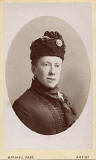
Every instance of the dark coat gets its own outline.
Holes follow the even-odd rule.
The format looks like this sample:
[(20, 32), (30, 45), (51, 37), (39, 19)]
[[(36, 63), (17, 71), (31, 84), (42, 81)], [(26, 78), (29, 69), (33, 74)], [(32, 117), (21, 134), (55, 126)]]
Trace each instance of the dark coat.
[[(15, 112), (21, 121), (29, 128), (33, 131), (34, 131), (41, 134), (47, 135), (51, 135), (59, 133), (65, 130), (71, 126), (75, 121), (76, 118), (74, 112), (73, 112), (69, 102), (68, 103), (68, 99), (65, 104), (65, 108), (64, 106), (63, 108), (60, 102), (56, 100), (53, 102), (41, 95), (37, 92), (34, 89), (30, 88), (18, 99), (14, 102), (13, 106), (12, 106)], [(65, 96), (64, 98), (66, 99)]]

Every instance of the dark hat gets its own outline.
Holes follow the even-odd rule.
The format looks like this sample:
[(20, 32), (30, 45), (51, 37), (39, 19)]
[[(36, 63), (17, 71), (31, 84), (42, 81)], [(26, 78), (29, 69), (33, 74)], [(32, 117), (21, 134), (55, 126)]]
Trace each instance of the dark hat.
[(30, 57), (30, 59), (34, 61), (35, 60), (43, 56), (55, 56), (59, 57), (64, 60), (65, 49), (65, 45), (64, 41), (62, 37), (56, 30), (56, 32), (50, 31), (52, 32), (47, 31), (43, 34), (45, 35), (41, 37), (43, 38), (38, 38), (37, 40), (33, 41), (30, 47), (31, 52)]

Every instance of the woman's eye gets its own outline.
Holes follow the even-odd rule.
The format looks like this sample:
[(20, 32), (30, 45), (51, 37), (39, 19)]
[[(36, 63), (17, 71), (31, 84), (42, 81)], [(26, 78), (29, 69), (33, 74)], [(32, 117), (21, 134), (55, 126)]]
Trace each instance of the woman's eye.
[(48, 66), (48, 64), (46, 63), (44, 63), (43, 66)]
[(46, 64), (45, 62), (44, 66), (48, 66), (47, 62)]
[(58, 68), (58, 67), (61, 65), (57, 64), (54, 66)]

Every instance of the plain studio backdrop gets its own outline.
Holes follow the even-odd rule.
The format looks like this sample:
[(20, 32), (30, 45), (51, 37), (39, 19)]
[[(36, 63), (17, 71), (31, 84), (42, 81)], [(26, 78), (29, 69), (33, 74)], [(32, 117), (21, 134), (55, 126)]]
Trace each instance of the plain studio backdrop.
[[(90, 148), (92, 144), (91, 138), (92, 134), (91, 130), (92, 128), (92, 123), (88, 123), (92, 121), (91, 97), (91, 93), (89, 93), (91, 74), (91, 46), (91, 14), (86, 15), (87, 11), (91, 13), (90, 3), (82, 4), (57, 4), (39, 4), (38, 7), (34, 4), (26, 4), (6, 4), (4, 8), (5, 36), (5, 85), (6, 83), (5, 94), (5, 146), (9, 148), (11, 147), (14, 148), (28, 148), (65, 148), (80, 148), (85, 147)], [(65, 58), (63, 63), (63, 67), (61, 75), (60, 86), (61, 90), (67, 95), (73, 105), (73, 107), (79, 118), (72, 127), (65, 131), (59, 134), (52, 136), (44, 136), (36, 133), (27, 128), (16, 116), (14, 112), (11, 107), (14, 101), (27, 89), (31, 86), (32, 80), (32, 76), (30, 56), (30, 46), (33, 41), (43, 35), (45, 31), (58, 31), (63, 37), (66, 45), (66, 49)], [(75, 26), (75, 28), (77, 24), (81, 25), (81, 34), (86, 31), (86, 35), (88, 39), (86, 44), (86, 39), (81, 38), (79, 33), (74, 29), (74, 25), (70, 24), (74, 21)], [(85, 13), (81, 24), (81, 13), (80, 9)], [(35, 15), (36, 7), (37, 7), (40, 14)], [(77, 14), (78, 18), (75, 23), (74, 18), (75, 14)], [(50, 7), (54, 8), (54, 12), (50, 13)], [(86, 23), (89, 25), (89, 31), (86, 27)], [(86, 142), (81, 142), (81, 139), (86, 139)], [(71, 16), (69, 20), (66, 16), (63, 16), (66, 15)], [(18, 137), (18, 141), (15, 141), (16, 137)], [(57, 10), (59, 10), (59, 15), (57, 14)], [(45, 15), (46, 9), (48, 13)], [(87, 123), (87, 127), (83, 126)], [(68, 139), (72, 139), (69, 143)], [(88, 129), (85, 132), (84, 128)], [(43, 144), (39, 143), (43, 141)], [(25, 16), (27, 12), (27, 17)], [(86, 135), (87, 131), (89, 133)], [(9, 141), (11, 137), (11, 142)], [(44, 7), (44, 10), (41, 8)], [(74, 13), (71, 15), (71, 12)]]

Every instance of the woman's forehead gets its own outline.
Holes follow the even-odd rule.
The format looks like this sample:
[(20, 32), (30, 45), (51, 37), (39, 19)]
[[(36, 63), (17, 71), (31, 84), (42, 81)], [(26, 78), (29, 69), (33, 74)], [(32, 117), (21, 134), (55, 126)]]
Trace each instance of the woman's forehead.
[(41, 56), (38, 60), (38, 63), (42, 62), (40, 63), (44, 62), (55, 63), (62, 63), (62, 59), (60, 57), (54, 56), (44, 56), (42, 58)]

